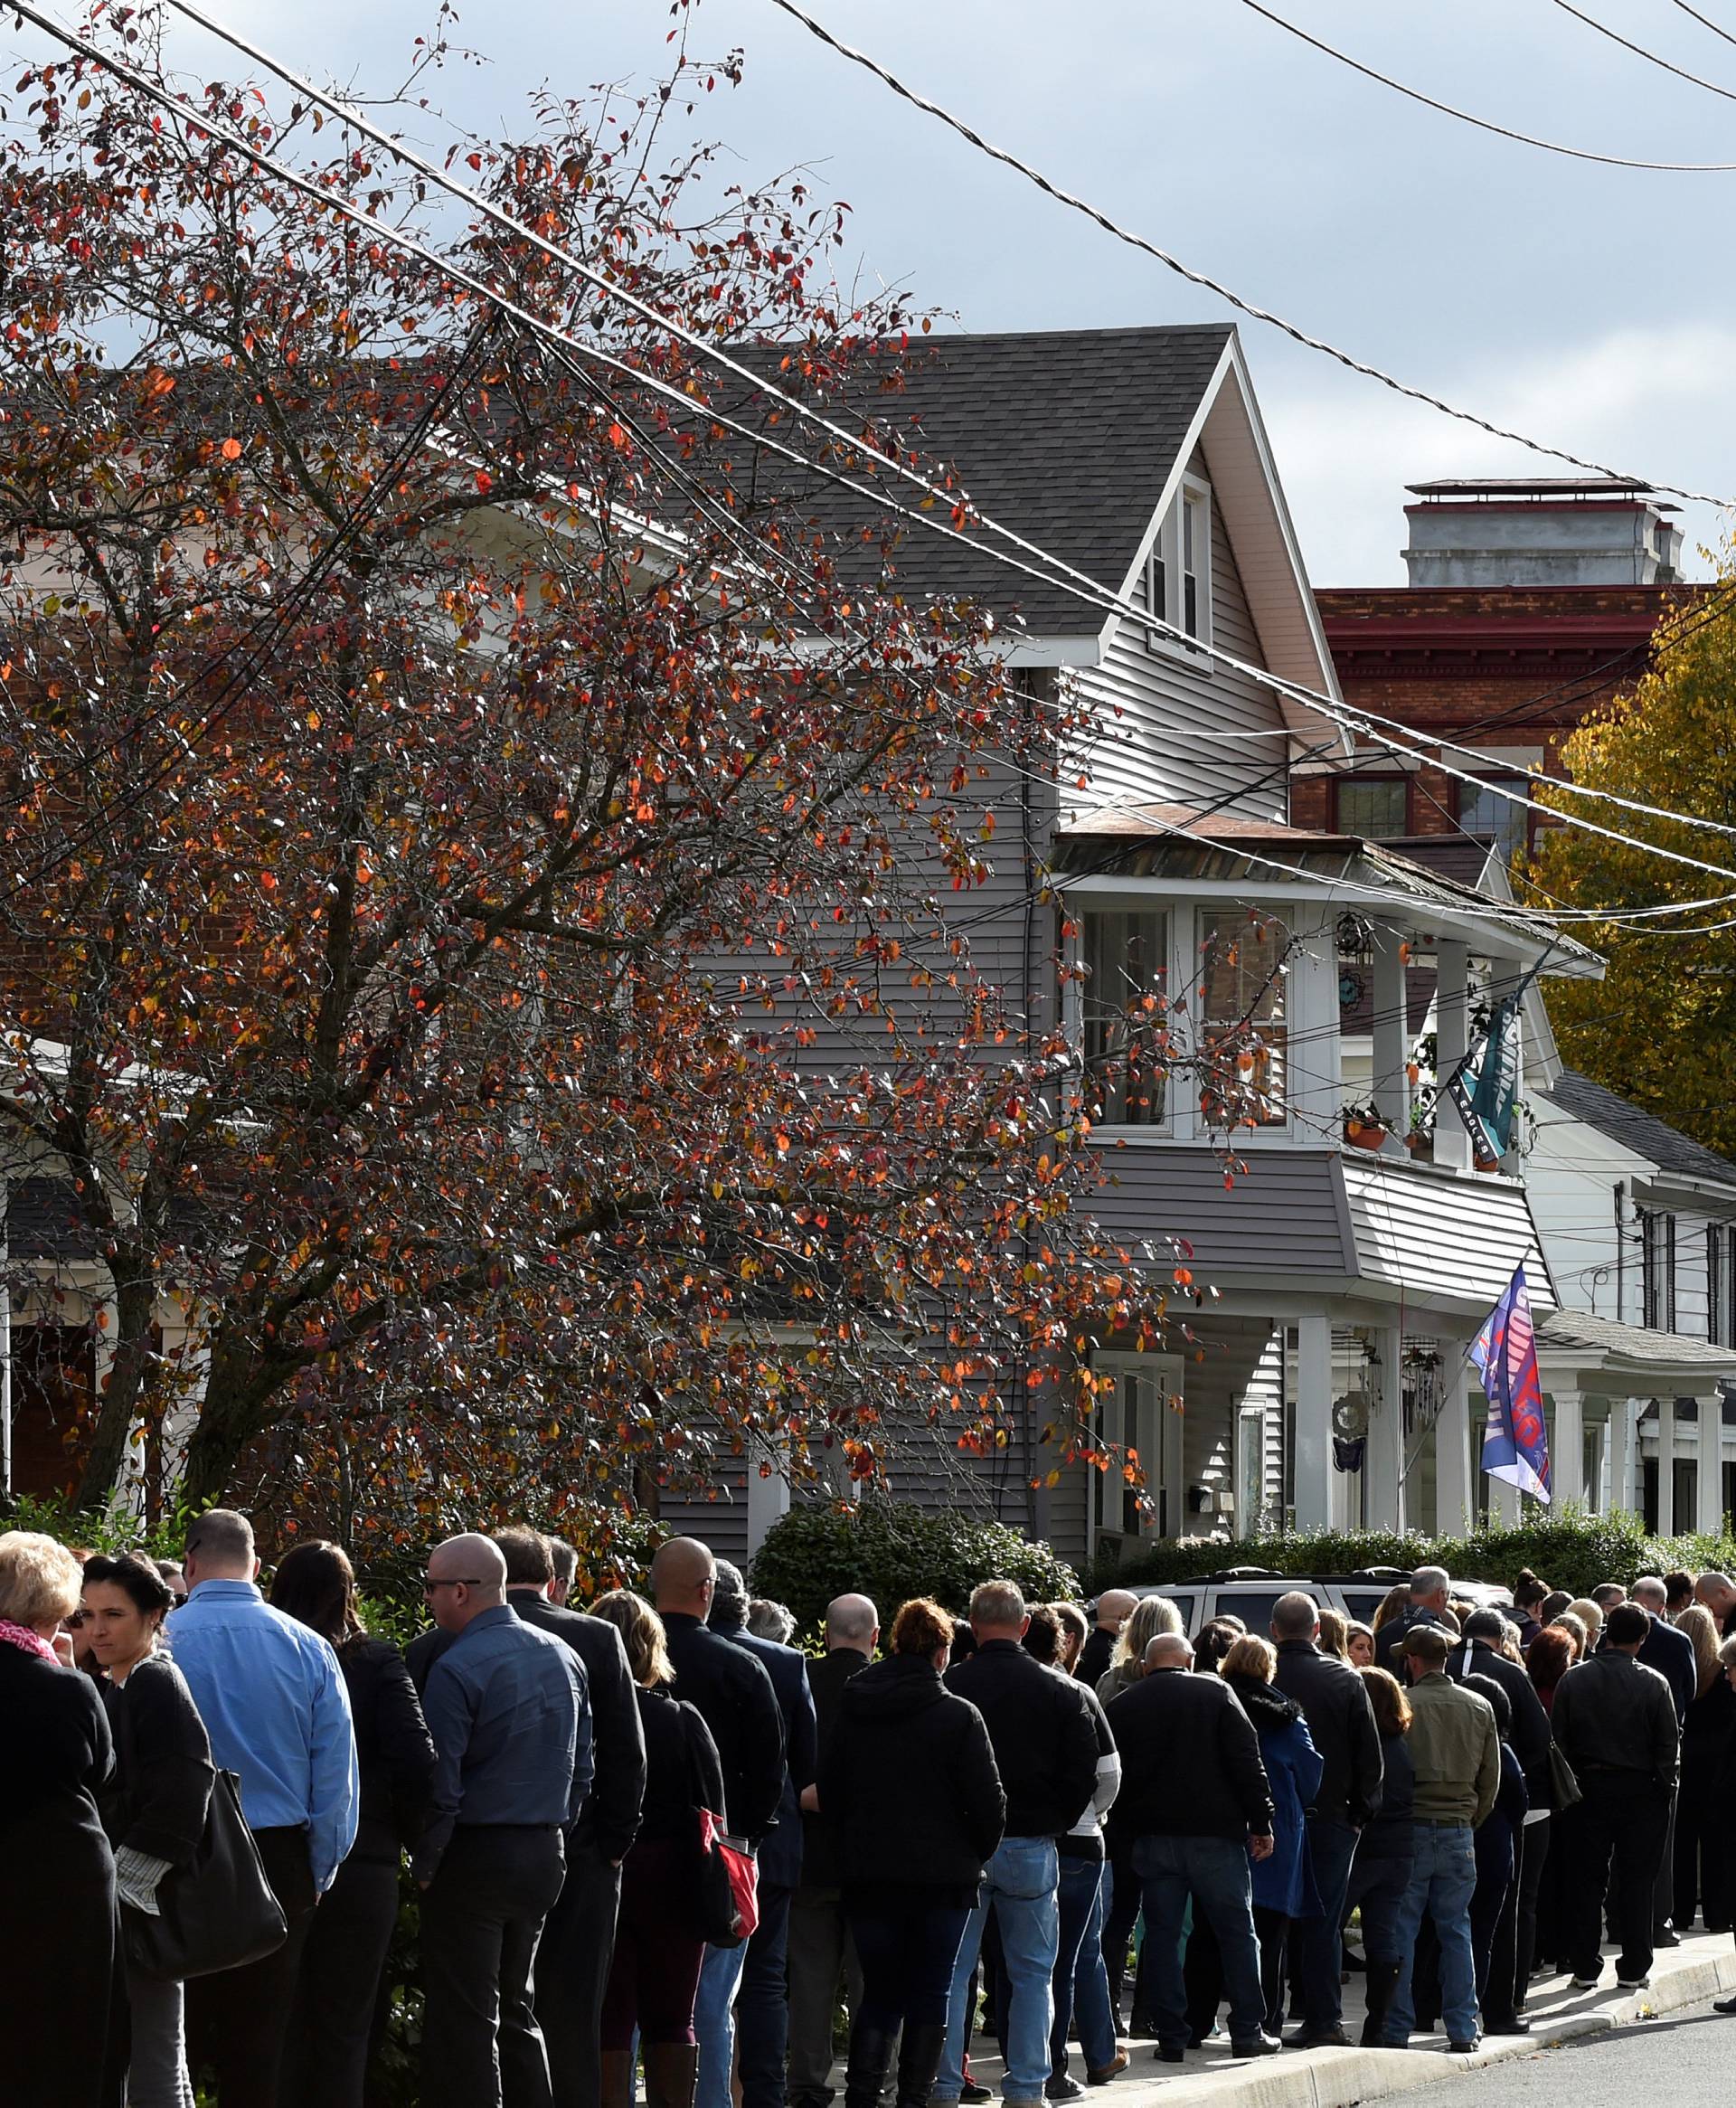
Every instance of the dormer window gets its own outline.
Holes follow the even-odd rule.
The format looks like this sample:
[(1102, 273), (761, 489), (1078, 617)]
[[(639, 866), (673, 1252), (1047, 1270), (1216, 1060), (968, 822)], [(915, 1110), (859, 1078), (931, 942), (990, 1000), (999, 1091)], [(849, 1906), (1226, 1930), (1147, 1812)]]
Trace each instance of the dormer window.
[[(1146, 603), (1156, 615), (1203, 646), (1212, 643), (1211, 550), (1211, 496), (1209, 485), (1187, 476), (1165, 518), (1146, 562)], [(1174, 637), (1155, 631), (1154, 641), (1179, 651), (1191, 648)]]

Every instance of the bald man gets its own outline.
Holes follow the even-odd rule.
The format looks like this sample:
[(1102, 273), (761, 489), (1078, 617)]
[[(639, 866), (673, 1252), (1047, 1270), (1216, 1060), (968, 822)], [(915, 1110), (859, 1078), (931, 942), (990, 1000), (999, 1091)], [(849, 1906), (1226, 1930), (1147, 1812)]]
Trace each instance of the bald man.
[(1093, 1688), (1109, 1666), (1116, 1640), (1139, 1600), (1129, 1590), (1109, 1589), (1097, 1600), (1094, 1628), (1086, 1641), (1074, 1672), (1077, 1678)]
[(412, 1868), (424, 1892), (420, 1915), (425, 2005), (420, 2099), (426, 2108), (499, 2108), (505, 2095), (518, 2108), (547, 2108), (552, 2093), (546, 2053), (533, 2006), (533, 1971), (543, 1924), (561, 1891), (564, 1872), (563, 1830), (579, 1817), (592, 1774), (590, 1712), (585, 1668), (571, 1649), (519, 1619), (506, 1601), (506, 1560), (492, 1538), (470, 1532), (447, 1540), (429, 1555), (424, 1589), (437, 1625), (452, 1641), (429, 1671), (423, 1706), (438, 1756), (431, 1823), (412, 1855)]

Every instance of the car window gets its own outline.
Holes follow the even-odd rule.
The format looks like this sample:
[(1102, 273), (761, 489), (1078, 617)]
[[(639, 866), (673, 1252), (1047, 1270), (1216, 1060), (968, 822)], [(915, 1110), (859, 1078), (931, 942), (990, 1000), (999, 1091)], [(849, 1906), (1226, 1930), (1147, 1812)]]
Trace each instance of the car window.
[(1269, 1590), (1252, 1588), (1224, 1589), (1217, 1594), (1213, 1614), (1227, 1612), (1240, 1619), (1249, 1632), (1263, 1637), (1267, 1635), (1276, 1604), (1282, 1595), (1291, 1592), (1288, 1587), (1275, 1586)]
[(1350, 1615), (1357, 1621), (1368, 1623), (1387, 1593), (1383, 1587), (1354, 1585), (1345, 1585), (1341, 1592)]
[(1164, 1590), (1164, 1594), (1175, 1606), (1182, 1621), (1184, 1631), (1192, 1635), (1195, 1630), (1195, 1613), (1198, 1598), (1194, 1592)]

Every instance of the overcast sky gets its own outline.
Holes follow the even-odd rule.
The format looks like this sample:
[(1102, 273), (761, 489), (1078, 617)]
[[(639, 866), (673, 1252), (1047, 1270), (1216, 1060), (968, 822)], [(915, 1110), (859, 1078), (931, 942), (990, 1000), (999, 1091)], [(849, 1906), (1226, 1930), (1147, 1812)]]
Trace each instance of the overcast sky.
[[(1736, 365), (1736, 279), (1729, 267), (1736, 175), (1656, 174), (1571, 162), (1434, 115), (1306, 48), (1235, 0), (810, 0), (810, 11), (986, 134), (1197, 267), (1359, 356), (1500, 422), (1640, 476), (1712, 492), (1736, 492), (1731, 377)], [(750, 182), (804, 164), (823, 192), (850, 201), (852, 262), (976, 329), (1078, 327), (1219, 318), (1229, 310), (1048, 200), (826, 49), (766, 0), (699, 0), (689, 37), (699, 53), (745, 48), (744, 85), (712, 96), (695, 119)], [(1278, 0), (1278, 11), (1387, 72), (1511, 127), (1604, 153), (1668, 161), (1736, 161), (1736, 108), (1609, 43), (1551, 0)], [(1415, 405), (1244, 319), (1243, 339), (1312, 577), (1317, 584), (1402, 583), (1403, 485), (1429, 476), (1567, 472)], [(451, 67), (436, 90), (447, 109), (482, 129), (515, 128), (526, 90), (658, 74), (672, 19), (666, 0), (469, 0), (456, 35), (487, 52), (486, 68)], [(366, 90), (387, 86), (432, 14), (429, 0), (212, 0), (214, 9), (305, 70)], [(1670, 0), (1586, 0), (1585, 10), (1691, 70), (1736, 91), (1736, 50)], [(176, 28), (172, 47), (199, 71), (219, 70), (205, 39)], [(1722, 539), (1721, 515), (1688, 507), (1689, 544)], [(1736, 36), (1736, 0), (1695, 1)]]

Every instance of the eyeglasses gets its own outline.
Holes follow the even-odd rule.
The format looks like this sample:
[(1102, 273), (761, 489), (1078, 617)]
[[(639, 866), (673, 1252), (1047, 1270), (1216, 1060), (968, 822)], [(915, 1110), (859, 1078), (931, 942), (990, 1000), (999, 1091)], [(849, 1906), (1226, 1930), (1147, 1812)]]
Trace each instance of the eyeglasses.
[(437, 1578), (430, 1576), (424, 1576), (423, 1593), (429, 1596), (442, 1587), (471, 1586), (486, 1585), (479, 1577), (469, 1577)]

